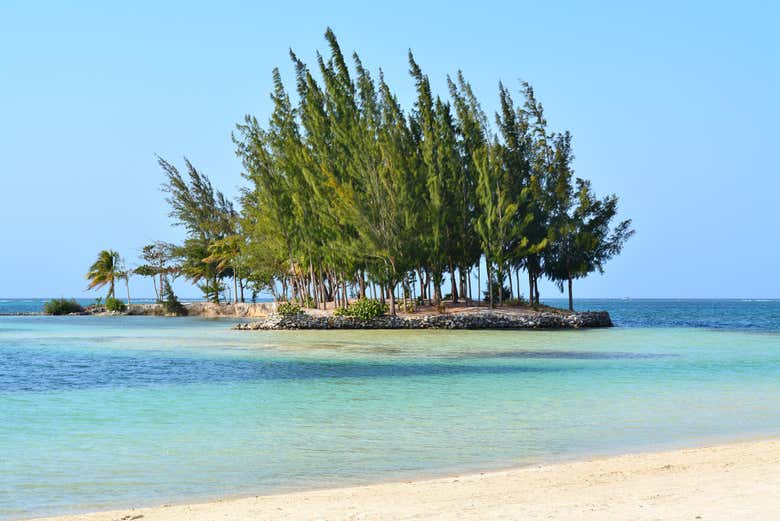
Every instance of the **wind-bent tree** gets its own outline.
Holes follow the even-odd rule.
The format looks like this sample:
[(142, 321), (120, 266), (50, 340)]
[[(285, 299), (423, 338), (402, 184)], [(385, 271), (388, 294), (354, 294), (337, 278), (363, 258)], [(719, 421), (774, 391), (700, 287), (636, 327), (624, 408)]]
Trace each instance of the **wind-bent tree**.
[(604, 263), (621, 251), (625, 241), (634, 234), (630, 220), (621, 221), (612, 229), (611, 223), (617, 213), (617, 196), (611, 195), (599, 200), (593, 193), (589, 181), (578, 179), (572, 184), (573, 173), (571, 168), (572, 156), (570, 135), (566, 133), (556, 138), (552, 171), (556, 180), (553, 210), (551, 215), (552, 239), (544, 255), (544, 272), (563, 292), (563, 283), (567, 284), (569, 309), (573, 311), (573, 279), (584, 277), (596, 270), (603, 274)]
[(107, 298), (115, 298), (115, 285), (116, 281), (124, 276), (120, 254), (113, 250), (103, 250), (99, 252), (96, 260), (90, 267), (86, 275), (88, 283), (87, 289), (89, 290), (108, 286)]
[[(204, 281), (204, 293), (218, 295), (220, 280), (232, 275), (237, 294), (244, 282), (257, 291), (269, 288), (277, 299), (294, 299), (309, 307), (345, 306), (350, 295), (388, 300), (393, 313), (399, 288), (407, 307), (411, 298), (438, 304), (444, 298), (442, 286), (448, 278), (453, 302), (472, 296), (472, 271), (477, 270), (477, 295), (481, 295), (479, 269), (483, 256), (488, 267), (488, 294), (492, 300), (494, 282), (498, 284), (497, 302), (520, 295), (519, 269), (527, 271), (529, 302), (539, 304), (538, 278), (545, 275), (559, 282), (563, 268), (573, 279), (600, 268), (630, 235), (630, 223), (605, 233), (597, 224), (606, 220), (617, 199), (594, 199), (588, 210), (575, 211), (571, 203), (570, 137), (549, 132), (542, 107), (529, 84), (522, 82), (517, 106), (508, 89), (499, 83), (500, 108), (495, 118), (495, 136), (469, 83), (460, 72), (448, 81), (449, 98), (438, 96), (411, 51), (407, 59), (416, 94), (412, 107), (406, 112), (380, 72), (375, 79), (355, 53), (350, 66), (330, 28), (325, 34), (329, 52), (318, 56), (312, 68), (291, 51), (296, 83), (290, 96), (277, 69), (273, 70), (272, 112), (266, 126), (248, 115), (233, 137), (249, 186), (242, 193), (240, 219), (190, 163), (186, 179), (161, 159), (169, 181), (166, 186), (174, 217), (188, 229), (187, 241), (178, 249), (184, 274), (194, 281)], [(566, 245), (576, 227), (578, 251)]]
[(180, 173), (176, 167), (159, 157), (158, 162), (166, 175), (167, 181), (161, 189), (169, 195), (166, 199), (171, 208), (170, 216), (176, 220), (174, 224), (183, 226), (188, 234), (183, 244), (173, 249), (173, 255), (180, 260), (180, 273), (199, 287), (207, 300), (219, 303), (220, 293), (223, 288), (222, 279), (232, 275), (232, 270), (220, 269), (217, 262), (210, 258), (211, 254), (209, 247), (216, 242), (234, 234), (237, 215), (232, 203), (222, 192), (215, 190), (207, 177), (197, 171), (187, 158), (184, 159), (186, 168), (186, 177)]
[[(133, 270), (134, 274), (145, 277), (151, 277), (153, 284), (157, 302), (161, 302), (165, 299), (164, 290), (164, 278), (177, 275), (178, 267), (173, 264), (175, 246), (170, 243), (159, 241), (143, 246), (140, 256), (144, 263)], [(157, 282), (159, 279), (159, 287)]]

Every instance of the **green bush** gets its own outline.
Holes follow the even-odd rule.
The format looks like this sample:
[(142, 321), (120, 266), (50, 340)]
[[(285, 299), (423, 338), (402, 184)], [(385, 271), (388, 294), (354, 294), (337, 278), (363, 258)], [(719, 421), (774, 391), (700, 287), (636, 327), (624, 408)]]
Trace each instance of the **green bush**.
[(344, 306), (340, 306), (335, 308), (334, 312), (334, 316), (351, 316), (350, 313), (349, 307)]
[(522, 295), (520, 297), (516, 298), (506, 299), (504, 302), (505, 305), (510, 306), (527, 306), (528, 302), (526, 301)]
[(165, 299), (162, 304), (164, 310), (167, 315), (182, 316), (186, 316), (188, 312), (187, 308), (180, 302), (174, 293), (170, 283), (165, 279), (163, 287), (165, 295)]
[(277, 305), (276, 311), (279, 315), (286, 316), (294, 316), (302, 313), (302, 309), (300, 305), (296, 303), (292, 302), (282, 302)]
[(44, 304), (44, 313), (54, 315), (64, 315), (72, 313), (79, 313), (84, 311), (84, 308), (73, 299), (68, 300), (68, 299), (61, 298), (59, 299), (52, 299)]
[(105, 301), (105, 306), (107, 311), (114, 312), (122, 312), (126, 311), (127, 307), (124, 302), (114, 297), (107, 297)]
[(334, 315), (339, 316), (351, 316), (363, 320), (369, 320), (385, 314), (388, 310), (387, 304), (382, 304), (379, 300), (360, 299), (351, 303), (345, 309), (344, 307), (338, 308), (334, 311)]

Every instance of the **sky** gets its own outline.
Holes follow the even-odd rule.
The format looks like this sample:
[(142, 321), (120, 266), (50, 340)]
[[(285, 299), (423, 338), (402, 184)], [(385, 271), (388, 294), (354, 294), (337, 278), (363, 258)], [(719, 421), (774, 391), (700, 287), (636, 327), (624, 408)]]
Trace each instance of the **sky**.
[[(364, 64), (376, 73), (380, 67), (407, 110), (413, 102), (413, 83), (408, 74), (407, 52), (411, 48), (437, 93), (446, 95), (446, 76), (462, 70), (490, 115), (496, 110), (498, 80), (517, 93), (520, 80), (530, 81), (544, 105), (551, 130), (573, 132), (576, 176), (591, 179), (598, 194), (616, 193), (620, 198), (620, 217), (633, 219), (636, 234), (605, 271), (575, 283), (575, 297), (690, 298), (780, 298), (780, 216), (780, 174), (778, 167), (780, 104), (780, 4), (769, 2), (490, 2), (273, 2), (82, 2), (0, 1), (0, 297), (90, 297), (83, 275), (100, 249), (116, 249), (134, 266), (142, 246), (154, 240), (181, 241), (184, 231), (170, 224), (155, 153), (181, 166), (185, 155), (220, 189), (234, 197), (244, 183), (230, 134), (247, 113), (265, 122), (270, 114), (271, 70), (278, 65), (289, 88), (294, 86), (288, 49), (313, 64), (316, 50), (326, 51), (324, 30), (331, 26), (345, 52), (358, 51)], [(150, 281), (133, 278), (130, 289), (138, 297), (154, 296)], [(199, 291), (180, 279), (175, 290), (183, 297), (198, 297)], [(542, 297), (560, 296), (552, 284), (542, 284)]]

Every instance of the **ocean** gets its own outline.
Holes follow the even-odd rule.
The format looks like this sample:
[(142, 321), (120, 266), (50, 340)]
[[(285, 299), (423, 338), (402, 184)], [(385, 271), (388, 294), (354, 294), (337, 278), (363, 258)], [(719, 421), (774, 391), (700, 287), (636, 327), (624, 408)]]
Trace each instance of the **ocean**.
[[(100, 317), (0, 316), (0, 519), (187, 501), (430, 476), (780, 434), (780, 300), (578, 300), (578, 309), (608, 309), (617, 328), (571, 331), (231, 331), (232, 320), (132, 316)], [(0, 299), (0, 314), (39, 311), (43, 301)]]

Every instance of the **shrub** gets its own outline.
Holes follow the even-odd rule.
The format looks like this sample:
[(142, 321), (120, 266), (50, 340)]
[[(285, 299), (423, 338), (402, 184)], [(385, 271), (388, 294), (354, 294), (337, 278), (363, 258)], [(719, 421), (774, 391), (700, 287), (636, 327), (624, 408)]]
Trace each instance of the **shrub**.
[(510, 306), (526, 306), (528, 303), (524, 298), (522, 295), (517, 298), (506, 299), (504, 302), (505, 305)]
[(162, 304), (164, 310), (167, 315), (182, 316), (186, 316), (188, 312), (187, 308), (180, 302), (174, 293), (170, 284), (166, 279), (164, 282), (164, 289), (165, 299)]
[(290, 302), (282, 302), (277, 305), (276, 311), (279, 315), (286, 316), (294, 316), (302, 313), (302, 308), (298, 303)]
[(114, 312), (122, 312), (126, 311), (127, 307), (124, 302), (114, 297), (107, 297), (105, 301), (105, 306), (107, 311)]
[(350, 313), (349, 307), (345, 306), (340, 306), (335, 308), (334, 312), (334, 316), (351, 316)]
[(388, 310), (387, 304), (383, 304), (377, 300), (361, 299), (353, 302), (345, 308), (337, 308), (333, 315), (342, 316), (351, 316), (363, 320), (369, 320), (385, 314)]
[(63, 315), (71, 313), (79, 313), (84, 311), (84, 308), (73, 299), (68, 300), (68, 299), (61, 298), (59, 299), (52, 299), (44, 304), (44, 313), (54, 315)]

